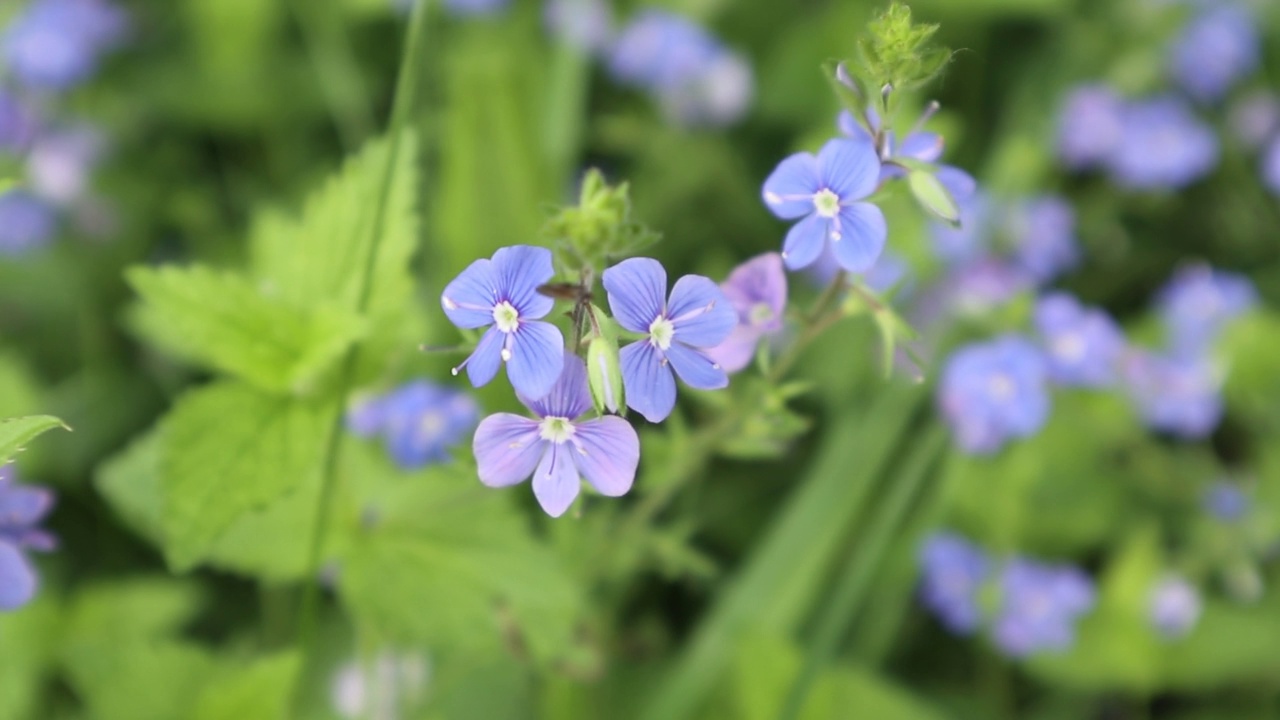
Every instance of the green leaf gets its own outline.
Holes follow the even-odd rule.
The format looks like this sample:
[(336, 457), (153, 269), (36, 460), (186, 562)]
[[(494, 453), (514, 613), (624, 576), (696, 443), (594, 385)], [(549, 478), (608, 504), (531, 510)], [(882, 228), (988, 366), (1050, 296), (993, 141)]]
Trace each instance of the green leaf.
[(291, 491), (319, 469), (335, 410), (331, 406), (271, 396), (239, 383), (222, 382), (189, 393), (181, 399), (161, 426), (164, 437), (160, 466), (166, 558), (175, 570), (186, 570), (209, 555), (218, 539), (237, 519)]
[(307, 393), (320, 375), (331, 367), (365, 330), (357, 314), (330, 305), (312, 304), (309, 309), (267, 296), (241, 275), (195, 266), (186, 268), (133, 268), (126, 275), (144, 301), (133, 317), (137, 329), (151, 341), (172, 353), (214, 369), (231, 373), (267, 391)]
[(62, 421), (55, 417), (49, 416), (30, 416), (0, 421), (0, 464), (7, 463), (32, 440), (47, 431), (60, 427), (70, 430)]
[(956, 228), (960, 226), (960, 210), (950, 193), (931, 171), (920, 169), (911, 169), (908, 173), (908, 184), (913, 195), (920, 205), (932, 216)]
[(136, 440), (126, 449), (102, 463), (95, 478), (96, 487), (123, 522), (138, 535), (160, 547), (164, 544), (164, 507), (159, 468), (162, 449), (161, 434), (153, 431)]
[(0, 647), (3, 653), (4, 672), (0, 672), (0, 720), (20, 720), (45, 716), (36, 712), (43, 684), (58, 643), (61, 619), (54, 601), (48, 593), (42, 593), (35, 602), (15, 612), (0, 613)]
[(301, 657), (293, 652), (285, 652), (258, 660), (250, 665), (211, 681), (197, 699), (192, 717), (196, 720), (284, 720), (287, 716), (290, 700), (301, 666)]

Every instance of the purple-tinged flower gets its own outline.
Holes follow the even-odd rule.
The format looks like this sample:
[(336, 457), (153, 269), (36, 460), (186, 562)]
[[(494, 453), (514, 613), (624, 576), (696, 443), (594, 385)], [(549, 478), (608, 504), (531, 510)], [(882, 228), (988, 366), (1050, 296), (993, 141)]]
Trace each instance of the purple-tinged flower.
[(676, 91), (704, 73), (707, 66), (721, 51), (719, 43), (700, 26), (684, 17), (664, 10), (647, 9), (638, 13), (616, 38), (610, 53), (608, 68), (615, 80), (621, 84), (657, 91)]
[(1246, 149), (1255, 150), (1260, 148), (1280, 130), (1280, 102), (1272, 92), (1265, 90), (1257, 90), (1246, 95), (1231, 105), (1228, 116), (1228, 124), (1233, 134)]
[(621, 348), (620, 357), (627, 404), (651, 422), (660, 422), (670, 414), (675, 405), (676, 389), (673, 372), (692, 388), (707, 390), (724, 388), (728, 383), (726, 372), (707, 355), (707, 351), (723, 343), (738, 323), (738, 314), (725, 294), (707, 277), (686, 274), (677, 281), (666, 300), (667, 276), (660, 262), (649, 258), (631, 258), (606, 270), (602, 278), (615, 319), (628, 331), (646, 334), (645, 338)]
[(1062, 273), (1076, 267), (1081, 259), (1075, 231), (1076, 214), (1067, 200), (1054, 196), (1043, 196), (1023, 201), (1012, 208), (1007, 221), (1006, 230), (1013, 241), (1015, 258), (1037, 283), (1044, 284), (1050, 282)]
[(940, 408), (955, 434), (957, 444), (965, 451), (974, 454), (988, 454), (997, 451), (1008, 438), (1026, 438), (1040, 431), (1048, 417), (1050, 402), (1046, 386), (1046, 365), (1043, 355), (1032, 343), (1018, 336), (1007, 335), (984, 343), (976, 343), (961, 348), (949, 358), (943, 371), (939, 393)]
[(36, 0), (14, 19), (0, 40), (0, 50), (10, 72), (22, 83), (36, 89), (62, 90), (83, 82), (95, 71), (100, 53), (119, 44), (127, 30), (127, 18), (119, 8), (103, 0)]
[(1260, 58), (1260, 39), (1255, 25), (1256, 21), (1244, 6), (1232, 4), (1207, 8), (1191, 21), (1173, 45), (1170, 56), (1170, 69), (1174, 78), (1183, 89), (1196, 100), (1204, 102), (1217, 102), (1241, 79), (1256, 69)]
[(1158, 354), (1145, 351), (1129, 353), (1122, 364), (1124, 378), (1128, 394), (1148, 427), (1185, 439), (1199, 439), (1208, 436), (1217, 426), (1223, 414), (1223, 401), (1221, 395), (1221, 376), (1205, 358)]
[(1086, 308), (1074, 297), (1065, 293), (1055, 293), (1041, 297), (1035, 309), (1035, 324), (1044, 346), (1050, 379), (1058, 383), (1069, 386), (1102, 387), (1111, 385), (1117, 379), (1117, 372), (1126, 344), (1124, 335), (1111, 317), (1101, 310)]
[(57, 205), (70, 205), (83, 197), (89, 184), (92, 172), (105, 150), (105, 141), (101, 134), (92, 127), (83, 125), (39, 134), (31, 146), (27, 158), (27, 169), (32, 189), (39, 196)]
[(34, 110), (13, 93), (0, 89), (0, 152), (17, 153), (23, 151), (30, 142), (37, 129), (37, 120)]
[(1235, 523), (1247, 515), (1251, 507), (1250, 499), (1241, 486), (1236, 483), (1221, 480), (1212, 484), (1204, 493), (1203, 502), (1206, 511), (1215, 518), (1226, 523)]
[(53, 493), (44, 488), (19, 484), (15, 480), (13, 465), (0, 466), (0, 611), (14, 610), (28, 603), (34, 598), (39, 582), (35, 571), (26, 556), (24, 550), (51, 551), (57, 542), (51, 535), (37, 527), (52, 508), (54, 500)]
[(340, 667), (333, 677), (331, 684), (331, 704), (339, 716), (352, 720), (396, 720), (423, 700), (432, 673), (430, 658), (422, 653), (383, 650), (368, 664), (352, 661)]
[(920, 594), (923, 604), (936, 615), (946, 628), (955, 634), (968, 635), (977, 631), (982, 622), (982, 609), (980, 603), (980, 593), (992, 571), (992, 563), (983, 550), (961, 536), (949, 533), (939, 533), (927, 538), (920, 551), (919, 560), (922, 571)]
[(1262, 178), (1264, 185), (1274, 194), (1280, 197), (1280, 137), (1277, 137), (1266, 149), (1262, 161)]
[(509, 379), (516, 391), (531, 398), (540, 398), (548, 392), (559, 376), (563, 364), (564, 340), (560, 330), (550, 323), (538, 321), (552, 311), (554, 300), (537, 292), (538, 287), (554, 278), (552, 253), (545, 248), (517, 245), (497, 250), (491, 259), (476, 260), (447, 286), (442, 296), (442, 305), (451, 322), (463, 329), (488, 328), (471, 356), (454, 371), (455, 375), (465, 365), (472, 385), (479, 388), (492, 380), (502, 362), (506, 362)]
[(478, 422), (479, 409), (474, 399), (465, 392), (424, 381), (414, 381), (406, 384), (380, 397), (362, 399), (353, 404), (346, 416), (347, 427), (354, 434), (364, 437), (382, 435), (393, 461), (402, 469), (416, 469), (430, 464), (447, 462), (450, 458), (449, 450), (464, 440)]
[(1094, 607), (1096, 594), (1092, 580), (1076, 567), (1038, 563), (1024, 558), (1013, 558), (1004, 565), (1000, 579), (1002, 598), (999, 612), (994, 624), (994, 640), (1003, 652), (1014, 657), (1022, 657), (1042, 651), (1064, 651), (1074, 644), (1076, 622)]
[(1084, 85), (1076, 88), (1068, 95), (1059, 118), (1057, 138), (1058, 155), (1065, 165), (1074, 169), (1082, 169), (1102, 163), (1113, 153), (1120, 144), (1123, 132), (1123, 114), (1124, 102), (1112, 89), (1104, 85)]
[(747, 113), (754, 98), (754, 75), (750, 64), (744, 56), (726, 49), (722, 49), (708, 59), (701, 71), (679, 87), (658, 91), (658, 98), (668, 118), (679, 124), (689, 126), (726, 126), (735, 123)]
[(900, 144), (894, 132), (884, 130), (880, 116), (873, 108), (868, 108), (861, 122), (848, 110), (841, 111), (837, 117), (837, 126), (841, 134), (849, 138), (868, 143), (875, 147), (882, 163), (879, 180), (883, 183), (887, 180), (907, 175), (905, 167), (894, 160), (905, 159), (936, 166), (936, 176), (956, 201), (960, 201), (971, 195), (976, 188), (976, 182), (967, 172), (953, 166), (938, 164), (945, 147), (945, 140), (940, 134), (922, 130), (923, 126), (940, 107), (932, 102)]
[(706, 352), (707, 356), (727, 373), (736, 373), (750, 364), (760, 340), (782, 330), (787, 296), (787, 280), (781, 256), (776, 253), (767, 253), (753, 258), (734, 269), (720, 288), (738, 314), (738, 322), (726, 340)]
[(1201, 355), (1215, 340), (1222, 329), (1229, 321), (1256, 306), (1258, 302), (1257, 294), (1251, 281), (1242, 275), (1214, 269), (1206, 265), (1198, 264), (1180, 269), (1157, 294), (1157, 305), (1168, 334), (1170, 345), (1175, 353), (1196, 356)]
[(887, 234), (885, 217), (879, 207), (863, 200), (876, 191), (879, 181), (880, 163), (871, 144), (857, 140), (837, 139), (826, 143), (817, 156), (806, 152), (794, 154), (781, 162), (765, 182), (762, 199), (778, 218), (799, 221), (791, 228), (785, 240), (782, 255), (789, 269), (800, 269), (814, 263), (829, 244), (839, 265), (850, 272), (864, 272), (873, 266), (883, 250)]
[(946, 312), (950, 314), (981, 316), (1006, 304), (1018, 296), (1034, 287), (1032, 279), (1021, 266), (996, 257), (987, 257), (958, 267), (949, 273), (940, 289), (946, 304)]
[(1198, 621), (1202, 611), (1202, 600), (1198, 589), (1181, 575), (1168, 575), (1157, 582), (1150, 591), (1148, 611), (1151, 624), (1163, 636), (1170, 639), (1182, 638), (1193, 629)]
[(14, 189), (0, 193), (0, 256), (11, 255), (19, 255), (44, 245), (52, 238), (57, 229), (57, 219), (52, 208), (43, 201), (25, 190)]
[(613, 40), (613, 19), (610, 5), (603, 0), (548, 0), (544, 6), (543, 20), (548, 31), (562, 42), (585, 52), (594, 53), (603, 51)]
[(603, 495), (613, 497), (624, 495), (632, 487), (639, 459), (639, 440), (634, 428), (622, 418), (610, 415), (586, 420), (581, 419), (592, 407), (584, 362), (572, 354), (564, 356), (563, 372), (549, 394), (537, 401), (522, 396), (521, 400), (539, 419), (532, 419), (508, 413), (499, 413), (485, 418), (476, 430), (473, 443), (480, 481), (491, 487), (504, 487), (516, 484), (532, 476), (533, 491), (543, 510), (553, 517), (560, 517), (578, 497), (582, 478)]
[(1217, 137), (1212, 129), (1196, 118), (1183, 100), (1166, 96), (1130, 103), (1122, 114), (1122, 139), (1108, 159), (1108, 166), (1115, 181), (1123, 187), (1137, 190), (1180, 189), (1210, 173), (1218, 163), (1219, 149)]

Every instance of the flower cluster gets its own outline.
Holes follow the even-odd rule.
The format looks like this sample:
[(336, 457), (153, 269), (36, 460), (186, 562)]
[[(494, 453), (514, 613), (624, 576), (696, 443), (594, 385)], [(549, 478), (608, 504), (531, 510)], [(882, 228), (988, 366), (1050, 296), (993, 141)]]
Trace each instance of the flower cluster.
[(0, 467), (0, 610), (15, 610), (34, 599), (39, 580), (26, 554), (27, 550), (50, 551), (56, 546), (56, 540), (38, 526), (52, 508), (54, 501), (53, 493), (45, 488), (17, 483), (15, 470), (12, 464)]
[(475, 427), (479, 418), (479, 409), (474, 398), (463, 392), (423, 380), (417, 380), (403, 385), (383, 395), (361, 397), (353, 404), (346, 415), (347, 429), (359, 437), (382, 437), (390, 457), (399, 467), (410, 470), (450, 460), (449, 450), (461, 442)]

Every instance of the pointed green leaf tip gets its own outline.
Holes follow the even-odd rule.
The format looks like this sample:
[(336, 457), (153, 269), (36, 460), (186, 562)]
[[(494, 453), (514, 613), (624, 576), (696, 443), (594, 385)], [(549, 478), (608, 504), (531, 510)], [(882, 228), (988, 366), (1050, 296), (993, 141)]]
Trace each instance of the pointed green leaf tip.
[(609, 186), (598, 169), (590, 169), (583, 180), (578, 204), (563, 208), (547, 221), (542, 230), (543, 236), (559, 250), (563, 266), (575, 270), (603, 267), (607, 258), (615, 258), (630, 255), (659, 240), (659, 235), (643, 224), (632, 219), (628, 183)]
[(929, 43), (940, 26), (934, 24), (921, 24), (913, 22), (910, 7), (895, 1), (875, 20), (869, 24), (867, 38), (859, 42), (858, 46), (861, 62), (858, 75), (879, 95), (885, 87), (901, 91), (920, 87), (934, 77), (945, 67), (951, 56), (950, 49), (932, 47)]
[(52, 416), (27, 416), (0, 421), (0, 466), (8, 462), (33, 439), (47, 431), (60, 427), (70, 430), (60, 419)]
[(956, 228), (960, 226), (960, 211), (956, 202), (947, 189), (932, 172), (922, 169), (912, 169), (908, 174), (908, 184), (913, 195), (922, 207), (930, 214)]

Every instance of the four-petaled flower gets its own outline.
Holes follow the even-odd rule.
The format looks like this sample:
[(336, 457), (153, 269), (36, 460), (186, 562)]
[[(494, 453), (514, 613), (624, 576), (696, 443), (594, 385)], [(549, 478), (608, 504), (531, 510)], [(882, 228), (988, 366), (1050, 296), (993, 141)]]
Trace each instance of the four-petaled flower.
[(53, 493), (43, 488), (14, 483), (12, 464), (0, 468), (0, 611), (16, 609), (31, 601), (37, 589), (38, 579), (23, 551), (27, 549), (47, 551), (53, 549), (55, 542), (53, 537), (37, 527), (53, 506)]
[(661, 422), (674, 409), (676, 390), (672, 370), (691, 387), (707, 390), (727, 387), (728, 381), (725, 371), (704, 352), (722, 343), (738, 323), (738, 313), (714, 282), (704, 276), (686, 275), (677, 281), (666, 301), (667, 276), (660, 262), (649, 258), (631, 258), (605, 271), (602, 278), (615, 319), (625, 330), (645, 334), (644, 338), (621, 349), (620, 358), (627, 405), (652, 422)]
[(787, 295), (787, 281), (781, 257), (776, 253), (768, 253), (756, 257), (737, 267), (719, 287), (738, 313), (738, 323), (724, 342), (707, 351), (707, 355), (728, 373), (738, 372), (749, 364), (760, 340), (783, 329), (783, 317)]
[(1046, 363), (1040, 351), (1025, 339), (1015, 336), (1004, 336), (988, 342), (965, 346), (952, 355), (943, 371), (939, 392), (941, 410), (953, 429), (959, 446), (969, 453), (987, 454), (997, 451), (1009, 437), (1026, 438), (1038, 432), (1047, 421), (1050, 401), (1046, 386)]
[(479, 387), (492, 380), (503, 360), (507, 363), (508, 376), (516, 392), (531, 398), (543, 397), (556, 381), (563, 366), (564, 340), (560, 330), (550, 323), (537, 321), (549, 313), (555, 303), (551, 298), (538, 293), (538, 287), (552, 279), (555, 274), (550, 251), (544, 248), (520, 245), (500, 249), (489, 259), (476, 260), (445, 288), (441, 301), (447, 316), (458, 327), (468, 329), (488, 327), (472, 355), (454, 371), (455, 375), (464, 365), (473, 386)]
[(818, 260), (829, 240), (834, 256), (841, 267), (850, 272), (864, 272), (872, 267), (884, 248), (887, 232), (885, 217), (876, 205), (864, 201), (878, 188), (881, 166), (876, 151), (869, 141), (837, 139), (827, 142), (817, 155), (805, 152), (795, 154), (782, 161), (764, 183), (763, 199), (770, 210), (781, 219), (800, 219), (786, 235), (782, 255), (789, 269), (801, 269)]
[(1078, 568), (1067, 565), (1050, 565), (1015, 556), (1004, 565), (1000, 580), (1002, 603), (993, 628), (995, 642), (1008, 656), (1021, 657), (1043, 651), (1064, 651), (1074, 645), (1077, 619), (1091, 611), (1096, 602), (1096, 591), (1092, 580)]
[(363, 398), (352, 404), (345, 417), (348, 431), (362, 437), (382, 436), (392, 460), (401, 468), (412, 470), (436, 463), (448, 462), (450, 449), (461, 442), (476, 425), (479, 413), (478, 405), (471, 395), (456, 389), (420, 380), (405, 384), (380, 397)]
[(549, 393), (538, 401), (522, 396), (521, 401), (539, 417), (534, 419), (508, 413), (500, 413), (485, 418), (476, 430), (473, 445), (480, 480), (490, 487), (505, 487), (521, 482), (532, 475), (533, 491), (543, 510), (553, 517), (561, 516), (572, 504), (579, 493), (582, 477), (603, 495), (614, 497), (623, 495), (632, 487), (639, 458), (639, 440), (634, 428), (626, 421), (614, 415), (582, 420), (592, 406), (584, 362), (576, 356), (566, 355), (563, 361), (563, 372)]

